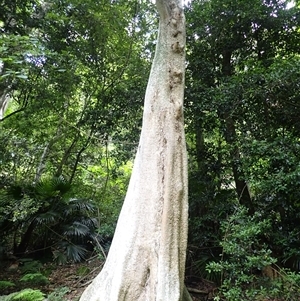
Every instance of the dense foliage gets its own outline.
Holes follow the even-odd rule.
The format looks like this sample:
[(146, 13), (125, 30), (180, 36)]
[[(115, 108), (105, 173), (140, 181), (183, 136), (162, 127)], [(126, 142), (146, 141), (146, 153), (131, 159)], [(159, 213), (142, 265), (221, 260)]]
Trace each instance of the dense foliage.
[[(287, 1), (193, 1), (187, 9), (188, 23), (188, 56), (186, 101), (190, 155), (190, 196), (191, 212), (190, 241), (192, 245), (191, 264), (194, 270), (201, 275), (207, 277), (206, 263), (219, 262), (222, 251), (231, 257), (230, 262), (235, 261), (234, 273), (251, 274), (251, 279), (236, 279), (231, 282), (234, 288), (245, 289), (245, 283), (250, 283), (254, 272), (253, 266), (245, 271), (250, 254), (242, 264), (244, 269), (237, 263), (241, 250), (246, 250), (242, 238), (232, 237), (232, 245), (236, 239), (238, 244), (228, 252), (222, 242), (231, 226), (224, 232), (223, 223), (228, 223), (228, 217), (244, 206), (249, 216), (259, 216), (259, 219), (268, 221), (269, 226), (268, 230), (256, 232), (258, 237), (248, 238), (246, 243), (261, 260), (265, 257), (259, 253), (264, 251), (273, 256), (264, 262), (267, 267), (275, 259), (279, 267), (286, 266), (295, 270), (299, 269), (299, 192), (299, 123), (296, 117), (299, 113), (299, 77), (300, 55), (299, 7), (292, 5)], [(253, 300), (254, 296), (237, 295), (231, 296), (225, 294), (226, 300)], [(254, 221), (244, 225), (250, 232), (256, 229), (258, 223)], [(227, 260), (222, 266), (228, 272)], [(256, 266), (257, 271), (262, 271), (263, 266)], [(228, 292), (229, 286), (227, 277), (225, 284)]]
[[(94, 247), (110, 241), (125, 193), (140, 129), (144, 93), (155, 43), (156, 25), (151, 3), (131, 1), (79, 0), (54, 1), (2, 0), (0, 15), (0, 176), (0, 249), (6, 254), (11, 252), (18, 257), (28, 256), (41, 250), (59, 261), (82, 260)], [(272, 0), (193, 0), (186, 7), (188, 29), (185, 107), (186, 133), (188, 142), (190, 183), (189, 188), (190, 211), (189, 244), (187, 275), (208, 278), (222, 285), (219, 296), (227, 300), (254, 300), (257, 290), (249, 290), (247, 283), (255, 283), (265, 267), (287, 268), (296, 273), (300, 270), (300, 193), (300, 122), (300, 6), (299, 2)], [(243, 237), (240, 232), (241, 220), (246, 229)], [(244, 278), (239, 278), (241, 270)]]
[[(14, 254), (18, 256), (42, 248), (62, 249), (57, 245), (61, 240), (68, 244), (70, 231), (66, 229), (53, 229), (54, 225), (64, 226), (68, 214), (72, 214), (74, 235), (82, 235), (88, 231), (83, 225), (88, 226), (91, 230), (100, 229), (102, 235), (111, 238), (131, 169), (130, 159), (137, 142), (142, 109), (142, 101), (150, 62), (149, 55), (141, 56), (148, 48), (145, 33), (146, 26), (152, 26), (140, 18), (144, 7), (128, 1), (113, 3), (105, 1), (90, 1), (83, 4), (76, 0), (66, 2), (56, 1), (41, 3), (33, 1), (5, 1), (1, 13), (1, 60), (0, 95), (1, 99), (0, 134), (2, 143), (0, 149), (1, 173), (0, 193), (1, 211), (0, 226), (5, 247), (14, 248)], [(32, 237), (41, 235), (36, 230), (46, 233), (51, 226), (52, 235), (46, 235), (43, 242), (37, 243)], [(86, 250), (73, 249), (68, 258), (79, 260)], [(90, 218), (89, 227), (85, 216)]]

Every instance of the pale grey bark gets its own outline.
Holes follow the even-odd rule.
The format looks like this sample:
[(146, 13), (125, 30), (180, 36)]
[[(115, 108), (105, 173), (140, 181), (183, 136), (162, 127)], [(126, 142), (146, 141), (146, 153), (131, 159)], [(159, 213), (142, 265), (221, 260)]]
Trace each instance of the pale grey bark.
[(187, 188), (187, 159), (183, 117), (183, 102), (185, 59), (185, 21), (181, 2), (177, 0), (158, 0), (157, 5), (160, 15), (159, 33), (156, 51), (146, 92), (141, 136), (127, 193), (119, 219), (112, 245), (105, 264), (101, 272), (83, 294), (80, 301), (191, 301), (190, 296), (184, 286), (184, 278), (187, 238), (188, 209)]
[[(11, 88), (9, 86), (2, 82), (0, 86), (0, 121), (3, 119), (6, 111), (7, 110), (10, 99), (10, 95), (9, 95), (11, 91), (10, 92)], [(0, 58), (0, 75), (1, 77), (4, 73), (5, 68), (4, 63), (3, 63)]]
[(36, 170), (34, 181), (34, 183), (38, 183), (40, 180), (45, 169), (48, 156), (50, 152), (52, 147), (56, 142), (60, 140), (61, 136), (62, 128), (63, 118), (60, 118), (60, 121), (56, 130), (56, 132), (53, 138), (43, 147), (43, 151), (42, 153), (37, 167)]
[(0, 97), (0, 120), (2, 120), (7, 109), (9, 102), (10, 98), (8, 93), (4, 92), (3, 92)]
[(44, 171), (46, 164), (46, 160), (50, 147), (50, 143), (47, 143), (43, 149), (43, 152), (40, 159), (39, 163), (37, 167), (35, 176), (34, 183), (38, 183), (40, 180)]

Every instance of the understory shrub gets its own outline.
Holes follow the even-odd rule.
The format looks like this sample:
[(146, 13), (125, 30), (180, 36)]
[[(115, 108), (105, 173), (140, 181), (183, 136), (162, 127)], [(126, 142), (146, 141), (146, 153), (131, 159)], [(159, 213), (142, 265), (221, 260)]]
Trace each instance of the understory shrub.
[(0, 280), (0, 291), (4, 290), (8, 288), (14, 287), (15, 285), (13, 282), (9, 281), (2, 280), (1, 282)]
[(69, 292), (70, 292), (70, 289), (67, 287), (60, 287), (56, 289), (51, 293), (47, 296), (47, 300), (50, 301), (62, 301), (66, 299), (62, 298)]
[[(63, 176), (55, 177), (45, 177), (33, 185), (25, 183), (9, 186), (0, 196), (0, 203), (7, 204), (8, 208), (6, 213), (2, 215), (0, 210), (0, 231), (4, 237), (12, 237), (5, 247), (12, 249), (14, 255), (18, 257), (22, 257), (29, 252), (36, 258), (53, 258), (59, 263), (64, 263), (72, 261), (78, 262), (87, 257), (92, 247), (93, 236), (98, 225), (95, 216), (96, 208), (93, 200), (71, 197), (72, 192), (70, 183)], [(14, 202), (23, 205), (14, 207), (8, 205)]]
[(41, 262), (36, 260), (29, 259), (25, 260), (24, 259), (20, 261), (24, 264), (20, 266), (21, 273), (24, 275), (25, 274), (35, 273), (39, 273), (41, 270), (43, 266)]
[(9, 295), (4, 298), (4, 301), (40, 301), (44, 300), (45, 296), (40, 290), (26, 289), (23, 290), (18, 292), (13, 293)]
[[(299, 282), (300, 278), (300, 274), (281, 269), (276, 264), (276, 259), (272, 257), (271, 251), (268, 246), (264, 243), (264, 239), (271, 227), (270, 222), (266, 219), (262, 219), (259, 213), (250, 216), (244, 207), (238, 206), (235, 211), (226, 221), (222, 222), (221, 227), (223, 234), (223, 240), (220, 244), (222, 248), (222, 252), (220, 255), (220, 260), (211, 262), (205, 267), (209, 273), (216, 272), (221, 274), (221, 286), (217, 295), (214, 300), (234, 301), (241, 300), (245, 301), (264, 300), (267, 298), (279, 298), (279, 300), (290, 301), (297, 300), (300, 296)], [(273, 273), (264, 273), (265, 270), (269, 270)]]
[(45, 285), (49, 283), (49, 280), (43, 274), (39, 273), (28, 273), (30, 274), (26, 274), (19, 280), (22, 282), (26, 282), (35, 285)]

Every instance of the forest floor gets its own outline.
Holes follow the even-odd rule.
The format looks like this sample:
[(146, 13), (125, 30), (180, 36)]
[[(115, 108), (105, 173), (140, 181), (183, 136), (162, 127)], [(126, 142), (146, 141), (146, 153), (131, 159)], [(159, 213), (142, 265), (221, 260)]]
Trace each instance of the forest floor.
[(0, 295), (7, 295), (13, 292), (19, 291), (25, 288), (31, 288), (40, 290), (47, 295), (48, 295), (55, 291), (59, 292), (59, 289), (67, 291), (61, 300), (66, 301), (74, 301), (78, 300), (84, 290), (88, 285), (96, 276), (102, 268), (103, 262), (97, 258), (92, 258), (80, 263), (78, 263), (59, 265), (51, 263), (47, 263), (43, 265), (40, 272), (48, 277), (49, 283), (45, 285), (25, 282), (20, 280), (23, 275), (22, 272), (22, 266), (18, 266), (10, 263), (9, 265), (3, 266), (0, 267), (0, 281), (9, 281), (15, 284), (16, 286), (0, 290)]
[[(84, 290), (98, 274), (103, 266), (103, 262), (97, 257), (95, 257), (80, 263), (60, 265), (49, 263), (44, 264), (41, 268), (41, 273), (47, 275), (49, 283), (45, 285), (34, 283), (29, 284), (28, 282), (20, 281), (23, 275), (22, 271), (22, 267), (11, 262), (1, 266), (0, 269), (0, 281), (10, 281), (16, 285), (13, 287), (3, 289), (0, 288), (0, 295), (7, 295), (13, 292), (16, 292), (26, 288), (38, 289), (47, 295), (64, 290), (67, 291), (61, 298), (56, 298), (51, 300), (64, 301), (78, 301)], [(213, 284), (204, 280), (200, 280), (192, 282), (190, 280), (187, 285), (192, 297), (194, 301), (212, 300), (212, 293), (215, 288)]]

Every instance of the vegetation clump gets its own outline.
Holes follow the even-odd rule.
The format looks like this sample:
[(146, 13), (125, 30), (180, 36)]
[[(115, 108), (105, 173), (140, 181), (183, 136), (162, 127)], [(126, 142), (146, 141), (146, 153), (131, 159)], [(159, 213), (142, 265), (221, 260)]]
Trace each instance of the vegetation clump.
[(31, 274), (26, 274), (20, 278), (21, 283), (22, 282), (25, 282), (29, 284), (38, 285), (45, 285), (49, 283), (49, 282), (48, 278), (43, 275), (44, 274), (38, 273), (29, 273)]
[(15, 283), (11, 282), (12, 281), (1, 280), (0, 283), (0, 291), (2, 291), (8, 288), (11, 288), (15, 286)]
[(47, 296), (47, 300), (50, 301), (61, 301), (65, 300), (64, 297), (70, 290), (68, 287), (61, 287), (54, 290), (54, 291)]
[(40, 291), (41, 290), (28, 289), (24, 289), (24, 290), (17, 292), (13, 293), (9, 295), (4, 298), (4, 301), (41, 301), (45, 299), (45, 294)]

